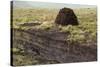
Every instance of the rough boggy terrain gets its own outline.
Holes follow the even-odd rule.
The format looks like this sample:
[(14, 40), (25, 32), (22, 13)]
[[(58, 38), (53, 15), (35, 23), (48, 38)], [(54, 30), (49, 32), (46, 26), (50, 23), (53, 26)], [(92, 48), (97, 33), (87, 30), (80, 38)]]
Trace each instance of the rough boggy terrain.
[[(30, 55), (34, 57), (35, 55), (39, 56), (43, 59), (43, 58), (48, 60), (49, 61), (56, 61), (56, 63), (62, 63), (77, 62), (92, 61), (96, 61), (97, 59), (97, 52), (96, 45), (94, 46), (90, 46), (82, 45), (75, 43), (77, 44), (73, 43), (75, 44), (69, 44), (66, 40), (68, 34), (69, 36), (69, 33), (55, 31), (51, 31), (35, 30), (36, 29), (32, 30), (27, 30), (13, 29), (13, 48), (17, 48), (16, 47), (20, 49), (21, 50), (19, 51), (24, 50), (24, 52), (25, 54), (30, 56)], [(44, 59), (44, 61), (42, 63), (44, 62), (45, 63), (46, 63)], [(38, 63), (38, 64), (42, 64), (41, 63)], [(17, 42), (17, 46), (16, 44)]]

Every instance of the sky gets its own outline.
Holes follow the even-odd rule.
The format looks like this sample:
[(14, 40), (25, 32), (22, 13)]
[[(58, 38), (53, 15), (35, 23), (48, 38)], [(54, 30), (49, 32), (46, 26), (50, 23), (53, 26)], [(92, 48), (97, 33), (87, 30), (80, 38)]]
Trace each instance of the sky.
[(14, 1), (13, 4), (14, 7), (29, 8), (56, 8), (57, 9), (65, 7), (72, 8), (95, 8), (97, 6), (95, 5), (83, 5), (77, 4), (73, 4), (59, 3), (55, 3), (43, 2), (29, 1)]

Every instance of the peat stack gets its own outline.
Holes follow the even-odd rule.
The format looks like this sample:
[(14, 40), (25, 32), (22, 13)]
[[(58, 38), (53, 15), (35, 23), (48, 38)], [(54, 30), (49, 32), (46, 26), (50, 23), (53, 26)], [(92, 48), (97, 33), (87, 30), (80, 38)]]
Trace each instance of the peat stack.
[(78, 25), (79, 24), (76, 16), (72, 9), (68, 8), (64, 8), (60, 9), (60, 10), (56, 18), (55, 22), (56, 24), (65, 25)]

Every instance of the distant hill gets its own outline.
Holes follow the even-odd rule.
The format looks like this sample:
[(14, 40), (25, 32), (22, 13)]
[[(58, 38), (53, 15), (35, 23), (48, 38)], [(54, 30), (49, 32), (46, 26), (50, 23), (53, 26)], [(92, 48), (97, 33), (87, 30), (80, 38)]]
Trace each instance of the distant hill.
[(73, 8), (95, 8), (97, 6), (95, 5), (84, 5), (76, 4), (72, 4), (58, 3), (53, 3), (45, 2), (41, 2), (27, 1), (13, 1), (13, 6), (17, 8), (54, 8), (59, 9), (64, 7)]

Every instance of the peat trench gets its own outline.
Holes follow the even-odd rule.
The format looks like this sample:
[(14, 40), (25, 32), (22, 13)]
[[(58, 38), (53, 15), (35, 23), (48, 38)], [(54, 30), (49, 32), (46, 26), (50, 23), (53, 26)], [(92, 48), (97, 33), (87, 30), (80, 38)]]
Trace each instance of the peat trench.
[(34, 56), (34, 52), (41, 56), (43, 58), (50, 60), (56, 60), (58, 62), (62, 63), (79, 62), (92, 61), (96, 61), (97, 59), (97, 51), (96, 47), (87, 46), (78, 44), (68, 44), (67, 40), (66, 42), (67, 33), (60, 32), (56, 32), (56, 31), (51, 32), (36, 30), (27, 30), (13, 29), (13, 47), (17, 47), (21, 45), (14, 45), (14, 43), (19, 43), (23, 45), (21, 46), (23, 46), (26, 53)]

